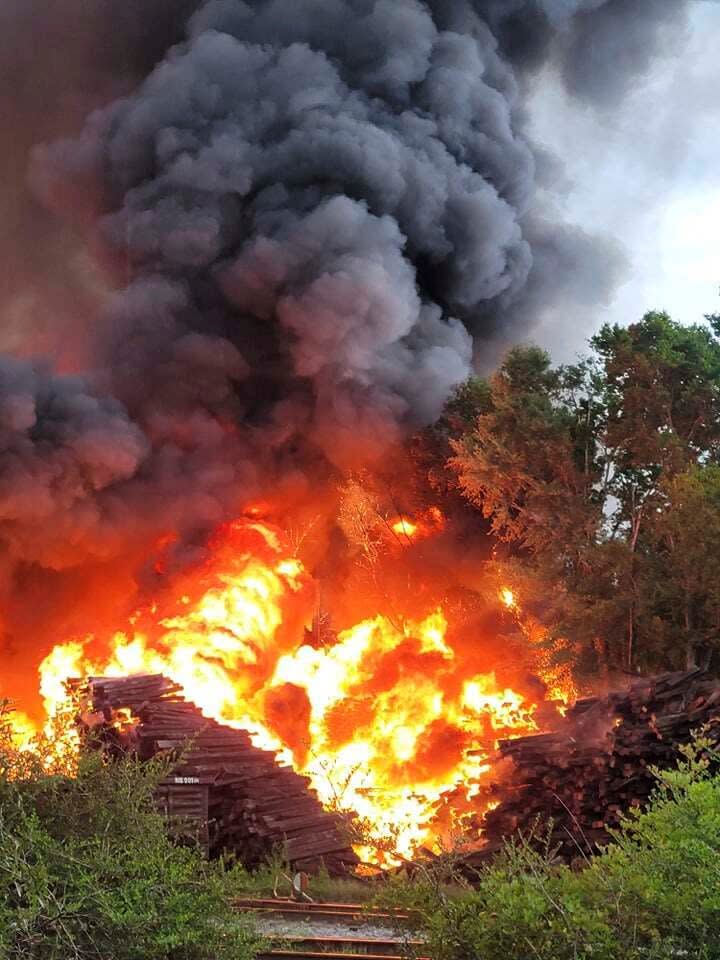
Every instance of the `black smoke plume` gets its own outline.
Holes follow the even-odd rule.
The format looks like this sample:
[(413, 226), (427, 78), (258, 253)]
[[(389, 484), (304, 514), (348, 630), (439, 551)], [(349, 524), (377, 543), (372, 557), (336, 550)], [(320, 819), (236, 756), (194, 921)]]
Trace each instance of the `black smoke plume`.
[[(26, 4), (22, 13), (1, 8), (8, 67), (23, 88), (1, 98), (20, 134), (4, 163), (12, 173), (34, 146), (29, 178), (34, 198), (15, 202), (11, 211), (25, 250), (18, 279), (7, 292), (15, 320), (0, 369), (0, 535), (13, 562), (59, 569), (110, 556), (173, 529), (189, 537), (223, 519), (271, 483), (296, 484), (365, 462), (438, 414), (449, 392), (497, 340), (509, 341), (551, 297), (567, 295), (575, 268), (601, 300), (617, 277), (617, 257), (608, 245), (549, 216), (537, 187), (546, 165), (527, 135), (526, 97), (542, 66), (557, 68), (570, 91), (602, 107), (613, 102), (680, 30), (685, 3), (654, 0), (233, 0), (97, 3), (63, 2), (54, 5)], [(30, 32), (46, 40), (38, 57), (29, 55)], [(27, 359), (39, 348), (58, 363)], [(7, 207), (18, 177), (1, 191)], [(80, 132), (64, 135), (91, 108)]]

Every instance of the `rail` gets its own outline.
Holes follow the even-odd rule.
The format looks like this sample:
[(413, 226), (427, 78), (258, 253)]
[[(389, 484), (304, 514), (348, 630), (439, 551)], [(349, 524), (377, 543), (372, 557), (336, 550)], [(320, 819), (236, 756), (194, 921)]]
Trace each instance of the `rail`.
[(303, 902), (269, 899), (237, 898), (232, 902), (235, 909), (253, 912), (262, 915), (296, 919), (300, 921), (316, 921), (348, 924), (347, 934), (335, 932), (324, 935), (306, 935), (267, 933), (270, 945), (258, 955), (257, 960), (356, 960), (428, 960), (425, 944), (421, 941), (399, 936), (366, 937), (354, 931), (358, 924), (375, 922), (384, 923), (409, 921), (412, 917), (408, 912), (379, 910), (359, 904)]

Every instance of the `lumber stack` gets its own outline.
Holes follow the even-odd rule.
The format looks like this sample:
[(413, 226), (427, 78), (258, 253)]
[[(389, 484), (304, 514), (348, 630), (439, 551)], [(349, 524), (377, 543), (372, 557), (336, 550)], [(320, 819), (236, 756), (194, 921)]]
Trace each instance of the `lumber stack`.
[(502, 847), (503, 840), (520, 831), (526, 836), (538, 832), (537, 825), (552, 822), (550, 840), (560, 859), (570, 862), (597, 849), (609, 840), (609, 830), (618, 826), (625, 811), (645, 805), (656, 783), (649, 767), (673, 768), (679, 758), (678, 747), (691, 739), (694, 731), (705, 728), (713, 739), (720, 739), (720, 680), (700, 670), (672, 673), (636, 681), (627, 691), (579, 701), (569, 711), (560, 729), (554, 732), (499, 742), (498, 780), (491, 789), (496, 807), (486, 814), (484, 826), (486, 848), (468, 859), (479, 862)]
[(205, 717), (196, 705), (184, 699), (181, 688), (162, 675), (148, 675), (117, 678), (100, 677), (72, 683), (73, 688), (89, 699), (99, 688), (118, 716), (125, 712), (131, 725), (134, 748), (141, 758), (148, 759), (161, 754), (177, 759), (155, 794), (159, 807), (173, 821), (192, 825), (195, 837), (211, 857), (229, 851), (250, 868), (262, 863), (274, 849), (282, 848), (293, 869), (313, 870), (324, 865), (330, 873), (340, 874), (359, 862), (349, 844), (341, 818), (325, 811), (306, 779), (278, 761), (274, 753), (254, 747), (249, 732), (227, 726)]

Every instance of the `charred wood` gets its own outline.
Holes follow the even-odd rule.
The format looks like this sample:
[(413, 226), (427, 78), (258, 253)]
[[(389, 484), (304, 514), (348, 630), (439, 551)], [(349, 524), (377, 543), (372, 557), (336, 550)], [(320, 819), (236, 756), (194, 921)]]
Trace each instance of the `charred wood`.
[(115, 710), (129, 711), (135, 723), (139, 754), (144, 760), (162, 754), (178, 760), (156, 791), (156, 803), (174, 827), (183, 822), (182, 834), (195, 838), (210, 857), (229, 852), (248, 867), (256, 867), (278, 848), (284, 850), (292, 868), (315, 869), (324, 866), (332, 873), (345, 872), (359, 862), (345, 835), (341, 818), (325, 811), (309, 785), (309, 780), (279, 762), (272, 752), (254, 747), (247, 731), (226, 727), (204, 716), (197, 706), (183, 699), (181, 688), (163, 676), (150, 675), (121, 678), (98, 677), (69, 684), (78, 694), (91, 698), (99, 686)]
[(589, 855), (608, 842), (612, 830), (620, 826), (624, 814), (631, 809), (644, 806), (656, 785), (652, 767), (672, 768), (679, 759), (678, 747), (691, 739), (694, 731), (703, 730), (713, 741), (720, 738), (720, 680), (700, 669), (643, 679), (634, 684), (626, 691), (579, 701), (568, 711), (562, 726), (552, 733), (500, 741), (497, 755), (512, 762), (502, 765), (504, 780), (493, 785), (490, 791), (496, 806), (486, 814), (484, 824), (485, 848), (467, 858), (470, 865), (481, 862), (501, 848), (503, 841), (518, 833), (557, 848), (557, 858), (568, 863)]

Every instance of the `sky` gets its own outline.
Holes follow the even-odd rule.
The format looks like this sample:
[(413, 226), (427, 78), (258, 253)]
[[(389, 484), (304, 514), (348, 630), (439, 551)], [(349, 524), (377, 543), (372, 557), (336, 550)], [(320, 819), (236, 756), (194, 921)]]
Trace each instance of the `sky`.
[(567, 181), (559, 201), (566, 219), (611, 236), (621, 245), (627, 262), (625, 278), (604, 310), (548, 319), (533, 332), (532, 338), (549, 349), (558, 360), (569, 360), (582, 349), (588, 335), (604, 322), (629, 324), (651, 309), (665, 309), (680, 322), (693, 323), (720, 309), (720, 69), (717, 43), (720, 35), (720, 3), (715, 0), (694, 0), (687, 38), (678, 37), (677, 56), (656, 61), (649, 75), (618, 108), (604, 114), (568, 98), (550, 75), (544, 77), (532, 107), (535, 140), (563, 160)]

